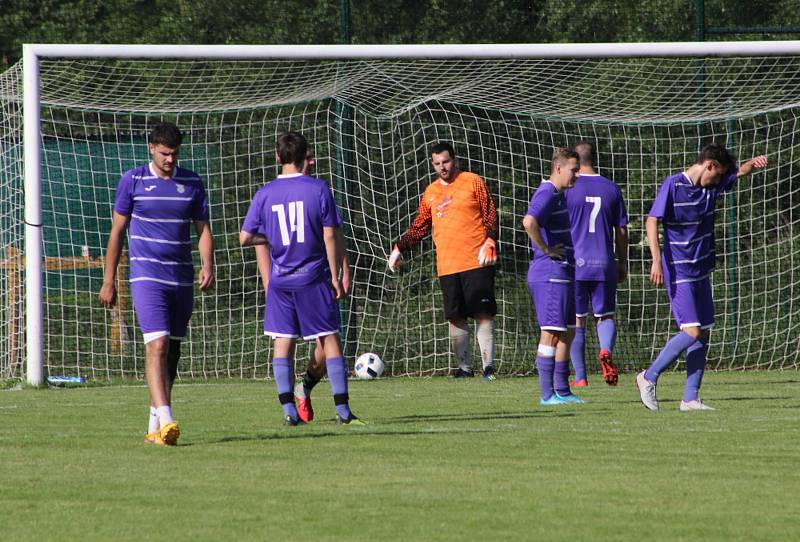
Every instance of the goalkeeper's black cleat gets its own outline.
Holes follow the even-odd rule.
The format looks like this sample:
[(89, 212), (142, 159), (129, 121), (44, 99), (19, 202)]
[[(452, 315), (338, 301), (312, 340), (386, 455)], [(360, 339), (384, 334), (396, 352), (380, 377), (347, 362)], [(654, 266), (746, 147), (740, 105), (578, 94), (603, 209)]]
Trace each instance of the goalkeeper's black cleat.
[(470, 378), (474, 377), (474, 372), (471, 370), (463, 370), (463, 369), (459, 367), (453, 375), (453, 378), (457, 379)]
[(482, 378), (484, 382), (491, 382), (496, 380), (495, 372), (496, 374), (495, 368), (491, 365), (484, 368)]

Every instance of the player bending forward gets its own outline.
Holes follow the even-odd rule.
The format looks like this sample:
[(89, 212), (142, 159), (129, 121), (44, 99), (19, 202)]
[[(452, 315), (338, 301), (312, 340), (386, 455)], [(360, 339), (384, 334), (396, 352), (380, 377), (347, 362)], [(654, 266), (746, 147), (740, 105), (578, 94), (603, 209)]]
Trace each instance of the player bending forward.
[(528, 285), (534, 304), (540, 329), (540, 336), (536, 360), (541, 392), (540, 405), (557, 405), (569, 403), (584, 403), (582, 399), (572, 393), (569, 384), (569, 352), (575, 321), (574, 270), (574, 259), (568, 211), (564, 191), (572, 187), (579, 168), (578, 155), (572, 150), (558, 147), (553, 154), (550, 178), (543, 181), (532, 197), (522, 223), (531, 241), (533, 256), (528, 273)]
[(241, 246), (267, 245), (271, 264), (265, 310), (264, 333), (274, 339), (273, 369), (280, 402), (283, 408), (285, 425), (293, 426), (301, 423), (293, 394), (295, 343), (300, 336), (309, 341), (319, 338), (325, 355), (327, 372), (334, 398), (337, 424), (364, 425), (350, 410), (346, 367), (339, 338), (340, 316), (336, 301), (344, 296), (339, 269), (343, 258), (343, 237), (339, 232), (342, 221), (330, 189), (324, 181), (304, 174), (309, 159), (307, 142), (301, 134), (288, 131), (277, 138), (276, 155), (282, 169), (281, 174), (257, 192), (246, 215), (240, 234)]
[(408, 229), (395, 244), (388, 261), (391, 270), (396, 271), (401, 264), (403, 253), (417, 245), (432, 229), (437, 261), (437, 271), (443, 296), (444, 314), (449, 323), (449, 335), (459, 366), (454, 376), (458, 378), (473, 377), (468, 318), (475, 318), (477, 340), (480, 347), (484, 381), (495, 381), (494, 355), (495, 351), (495, 327), (494, 320), (497, 310), (495, 295), (495, 276), (497, 225), (497, 212), (492, 197), (482, 179), (476, 174), (459, 170), (454, 148), (448, 143), (440, 143), (431, 148), (431, 162), (439, 178), (427, 187), (421, 199), (417, 216)]
[[(694, 164), (685, 171), (667, 177), (661, 185), (646, 222), (647, 237), (652, 259), (650, 279), (655, 286), (665, 285), (673, 314), (680, 329), (679, 333), (670, 339), (649, 368), (637, 375), (636, 382), (642, 403), (650, 410), (657, 411), (659, 407), (656, 392), (658, 377), (686, 350), (686, 381), (683, 398), (679, 406), (679, 411), (715, 410), (700, 400), (699, 393), (705, 368), (709, 331), (714, 323), (714, 309), (710, 276), (715, 264), (715, 244), (714, 229), (716, 200), (726, 191), (732, 188), (735, 180), (767, 165), (766, 156), (758, 156), (744, 163), (737, 169), (734, 159), (726, 148), (717, 144), (710, 144), (703, 148)], [(659, 241), (659, 222), (663, 223), (664, 241), (663, 254)]]
[(162, 123), (154, 127), (149, 137), (150, 163), (126, 172), (119, 181), (105, 262), (105, 277), (99, 296), (102, 304), (110, 309), (116, 302), (116, 275), (125, 235), (130, 225), (129, 245), (131, 294), (138, 322), (144, 337), (146, 361), (145, 371), (150, 397), (150, 417), (145, 442), (161, 445), (175, 445), (180, 435), (178, 423), (174, 420), (171, 405), (171, 392), (177, 374), (181, 342), (186, 333), (193, 306), (193, 263), (191, 253), (190, 224), (195, 223), (202, 266), (197, 279), (200, 290), (206, 290), (213, 285), (213, 239), (209, 223), (208, 201), (201, 180), (195, 172), (177, 167), (182, 134), (174, 124)]
[(609, 386), (617, 386), (618, 372), (613, 363), (613, 352), (616, 339), (616, 324), (614, 318), (617, 284), (627, 278), (628, 220), (621, 191), (611, 180), (598, 174), (594, 168), (596, 149), (590, 141), (580, 141), (573, 148), (580, 158), (580, 171), (574, 187), (565, 193), (569, 211), (572, 239), (575, 251), (575, 261), (576, 329), (570, 353), (575, 375), (573, 386), (579, 387), (588, 386), (585, 364), (585, 330), (590, 302), (597, 322), (597, 333), (600, 345), (599, 358), (604, 379)]

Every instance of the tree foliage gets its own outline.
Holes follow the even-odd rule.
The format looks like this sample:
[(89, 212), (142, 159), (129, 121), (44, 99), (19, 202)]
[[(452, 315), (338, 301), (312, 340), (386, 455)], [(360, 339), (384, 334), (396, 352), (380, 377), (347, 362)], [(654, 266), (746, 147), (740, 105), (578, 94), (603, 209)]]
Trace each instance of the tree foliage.
[[(4, 0), (0, 20), (0, 68), (15, 62), (21, 57), (23, 43), (255, 44), (324, 44), (341, 42), (341, 2), (334, 0), (151, 0)], [(688, 0), (516, 0), (477, 1), (451, 0), (350, 0), (352, 42), (361, 44), (400, 43), (520, 43), (685, 41), (695, 39), (695, 3)], [(795, 0), (706, 0), (705, 5), (706, 25), (716, 27), (800, 27), (800, 4)], [(736, 39), (797, 39), (800, 34), (741, 34)], [(732, 35), (709, 35), (707, 39), (734, 39)]]

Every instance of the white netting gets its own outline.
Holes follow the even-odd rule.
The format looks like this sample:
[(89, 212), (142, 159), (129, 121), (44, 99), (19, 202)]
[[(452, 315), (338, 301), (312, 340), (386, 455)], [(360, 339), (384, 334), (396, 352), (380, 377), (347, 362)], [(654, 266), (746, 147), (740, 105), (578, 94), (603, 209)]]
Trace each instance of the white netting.
[[(114, 194), (120, 173), (148, 160), (145, 136), (154, 121), (173, 120), (187, 133), (180, 163), (202, 174), (207, 186), (217, 250), (217, 284), (213, 294), (198, 295), (180, 371), (185, 377), (265, 376), (269, 367), (270, 343), (260, 334), (263, 300), (252, 250), (239, 248), (237, 235), (247, 206), (258, 187), (275, 176), (274, 139), (287, 128), (305, 133), (315, 148), (318, 176), (330, 180), (343, 212), (355, 282), (353, 297), (341, 305), (347, 354), (375, 351), (387, 362), (387, 374), (433, 374), (453, 367), (430, 238), (414, 251), (399, 276), (386, 272), (386, 251), (414, 217), (422, 191), (432, 178), (427, 148), (441, 139), (454, 142), (464, 168), (484, 177), (499, 208), (501, 262), (498, 275), (498, 359), (501, 372), (532, 372), (536, 327), (525, 278), (529, 257), (527, 237), (519, 225), (530, 197), (548, 168), (552, 149), (586, 137), (598, 141), (600, 170), (622, 186), (631, 220), (630, 280), (620, 288), (618, 358), (628, 370), (647, 364), (673, 329), (665, 295), (648, 284), (649, 257), (642, 221), (662, 179), (692, 162), (703, 142), (727, 142), (742, 159), (765, 152), (771, 161), (766, 171), (741, 182), (718, 212), (718, 268), (714, 276), (717, 321), (709, 357), (720, 368), (797, 368), (797, 355), (790, 345), (800, 323), (795, 266), (798, 249), (798, 127), (800, 63), (796, 57), (651, 59), (290, 62), (42, 60), (41, 64), (43, 249), (45, 256), (45, 363), (50, 374), (79, 374), (99, 378), (143, 376), (143, 348), (127, 293), (119, 311), (105, 311), (97, 301)], [(0, 377), (21, 376), (24, 353), (21, 68), (17, 65), (0, 77), (0, 261), (0, 343)]]

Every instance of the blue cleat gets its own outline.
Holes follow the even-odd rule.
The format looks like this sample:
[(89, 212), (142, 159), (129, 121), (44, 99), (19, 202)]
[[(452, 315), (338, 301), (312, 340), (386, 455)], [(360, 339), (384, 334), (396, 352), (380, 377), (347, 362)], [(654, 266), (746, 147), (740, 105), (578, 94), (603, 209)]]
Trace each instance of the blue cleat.
[(553, 394), (550, 398), (546, 399), (540, 399), (539, 404), (546, 406), (559, 405), (566, 404), (566, 402), (556, 394)]
[(586, 402), (576, 395), (571, 393), (567, 395), (562, 396), (557, 393), (556, 392), (554, 396), (558, 398), (562, 403), (567, 404), (583, 404)]

